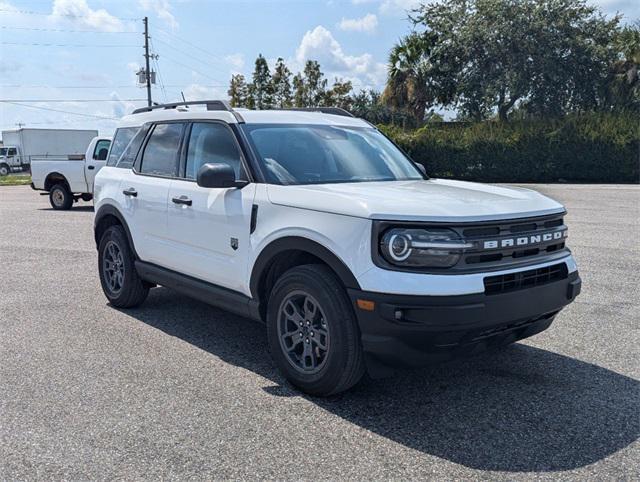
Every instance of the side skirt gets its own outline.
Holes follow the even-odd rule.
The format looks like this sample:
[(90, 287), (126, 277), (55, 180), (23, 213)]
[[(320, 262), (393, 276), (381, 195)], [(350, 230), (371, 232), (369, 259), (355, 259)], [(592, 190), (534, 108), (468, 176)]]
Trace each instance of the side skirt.
[(233, 313), (258, 321), (262, 321), (259, 312), (257, 301), (241, 293), (222, 287), (148, 263), (136, 259), (135, 266), (139, 276), (145, 281), (167, 287), (191, 297)]

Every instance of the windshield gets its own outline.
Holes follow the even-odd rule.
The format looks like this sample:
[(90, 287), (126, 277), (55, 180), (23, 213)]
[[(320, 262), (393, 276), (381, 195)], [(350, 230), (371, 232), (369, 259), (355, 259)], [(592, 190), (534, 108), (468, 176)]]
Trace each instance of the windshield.
[(409, 180), (423, 179), (422, 175), (411, 161), (390, 141), (376, 129), (370, 128), (317, 125), (245, 124), (243, 127), (258, 156), (267, 177), (268, 182), (276, 184), (307, 184)]

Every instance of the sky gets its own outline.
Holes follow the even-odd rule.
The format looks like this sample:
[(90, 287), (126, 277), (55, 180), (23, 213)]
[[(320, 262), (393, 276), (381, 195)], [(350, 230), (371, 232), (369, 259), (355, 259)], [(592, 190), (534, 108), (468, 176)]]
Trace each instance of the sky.
[[(183, 92), (187, 100), (225, 99), (230, 75), (241, 72), (250, 78), (256, 56), (262, 53), (272, 67), (278, 57), (283, 57), (293, 73), (301, 70), (307, 59), (317, 60), (330, 81), (336, 78), (352, 81), (355, 89), (383, 87), (386, 76), (386, 58), (392, 45), (412, 29), (406, 13), (421, 0), (47, 0), (0, 0), (0, 101), (0, 130), (19, 127), (98, 129), (102, 135), (110, 135), (117, 125), (117, 119), (146, 103), (146, 91), (136, 84), (135, 74), (143, 63), (143, 16), (149, 16), (152, 53), (157, 55), (151, 67), (159, 73), (152, 92), (154, 102), (180, 101)], [(608, 15), (622, 13), (628, 23), (640, 17), (640, 0), (590, 0)]]

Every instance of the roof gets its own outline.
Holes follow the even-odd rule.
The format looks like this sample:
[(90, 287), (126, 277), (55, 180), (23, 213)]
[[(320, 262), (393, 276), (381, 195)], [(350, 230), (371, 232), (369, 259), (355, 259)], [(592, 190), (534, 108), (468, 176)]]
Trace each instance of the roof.
[(119, 127), (128, 127), (139, 126), (145, 123), (150, 122), (177, 120), (192, 120), (196, 119), (209, 120), (220, 120), (230, 123), (238, 123), (237, 114), (248, 124), (298, 124), (331, 125), (362, 127), (367, 127), (371, 125), (363, 120), (357, 118), (311, 111), (281, 110), (251, 110), (239, 109), (235, 111), (217, 110), (206, 110), (199, 106), (187, 108), (160, 109), (129, 115), (122, 118)]

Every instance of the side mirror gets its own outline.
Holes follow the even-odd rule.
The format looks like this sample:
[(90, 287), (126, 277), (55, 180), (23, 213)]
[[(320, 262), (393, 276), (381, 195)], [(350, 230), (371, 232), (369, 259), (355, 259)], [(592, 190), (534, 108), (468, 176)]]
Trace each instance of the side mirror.
[(197, 175), (197, 183), (200, 187), (211, 188), (227, 188), (234, 187), (241, 188), (248, 184), (248, 182), (236, 180), (235, 173), (232, 167), (227, 164), (219, 163), (206, 163), (199, 168)]
[(426, 168), (425, 168), (423, 164), (417, 163), (415, 163), (416, 166), (425, 177), (427, 176)]

